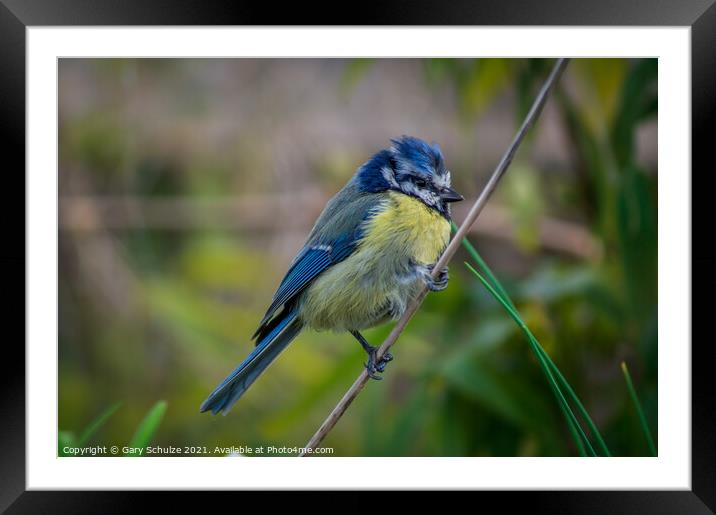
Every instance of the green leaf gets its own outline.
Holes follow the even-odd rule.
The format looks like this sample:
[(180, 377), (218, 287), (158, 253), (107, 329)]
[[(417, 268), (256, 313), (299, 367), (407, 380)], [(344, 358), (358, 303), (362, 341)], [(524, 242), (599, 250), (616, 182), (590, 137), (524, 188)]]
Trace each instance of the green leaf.
[(462, 242), (471, 255), (490, 278), (491, 283), (484, 279), (473, 267), (466, 263), (466, 265), (508, 312), (525, 334), (559, 402), (566, 419), (571, 433), (577, 445), (581, 455), (585, 455), (585, 446), (589, 449), (592, 456), (596, 454), (573, 413), (554, 377), (561, 383), (585, 420), (605, 456), (612, 456), (598, 429), (577, 395), (566, 379), (530, 331), (522, 320), (513, 302), (509, 297), (501, 284), (491, 271), (489, 267), (469, 241), (465, 237)]
[(579, 425), (575, 416), (563, 395), (543, 357), (536, 348), (538, 345), (536, 340), (518, 314), (495, 290), (469, 263), (465, 263), (469, 270), (473, 272), (494, 297), (500, 302), (527, 337), (539, 361), (548, 380), (549, 385), (553, 390), (572, 432), (575, 436), (575, 440), (580, 449), (584, 447), (588, 448), (592, 456), (596, 455), (588, 439)]
[(584, 91), (581, 103), (582, 109), (589, 122), (591, 128), (598, 134), (604, 134), (616, 115), (621, 89), (630, 66), (628, 60), (621, 58), (603, 58), (599, 59), (578, 59), (573, 62), (574, 77), (580, 80), (580, 89)]
[(617, 113), (611, 135), (612, 144), (618, 164), (622, 167), (632, 163), (634, 159), (634, 136), (636, 132), (636, 125), (645, 119), (656, 114), (658, 107), (657, 77), (658, 71), (658, 59), (641, 59), (636, 62), (623, 84)]
[(145, 417), (138, 426), (129, 444), (130, 447), (143, 448), (150, 444), (164, 416), (167, 406), (167, 401), (159, 401), (153, 406)]
[(652, 308), (651, 300), (656, 298), (658, 281), (657, 240), (657, 226), (656, 203), (651, 191), (648, 177), (639, 169), (629, 166), (625, 171), (617, 201), (618, 233), (623, 269), (623, 280), (627, 288), (629, 305), (637, 316), (644, 320), (650, 313)]
[(555, 373), (560, 381), (567, 386), (568, 392), (578, 405), (582, 414), (586, 419), (606, 455), (610, 454), (601, 436), (571, 387), (567, 384), (565, 379), (545, 352), (539, 343), (529, 330), (519, 315), (509, 302), (501, 297), (487, 280), (482, 277), (468, 262), (464, 264), (472, 271), (496, 299), (501, 303), (525, 334), (540, 364), (557, 399), (567, 421), (570, 431), (575, 439), (581, 454), (583, 454), (585, 447), (591, 456), (596, 456), (596, 453), (574, 414), (554, 377)]
[(466, 360), (480, 357), (494, 353), (500, 346), (504, 345), (515, 332), (515, 326), (511, 321), (491, 313), (483, 313), (480, 318), (481, 322), (475, 329), (473, 333), (463, 337), (464, 343), (448, 354), (446, 361), (453, 360)]
[(355, 346), (354, 351), (347, 354), (339, 361), (332, 366), (330, 372), (314, 384), (303, 388), (300, 395), (296, 399), (294, 403), (281, 410), (277, 410), (275, 414), (267, 419), (261, 426), (269, 436), (279, 439), (285, 436), (289, 430), (305, 422), (306, 414), (316, 412), (316, 407), (321, 405), (325, 398), (332, 392), (339, 388), (344, 387), (345, 379), (353, 374), (357, 367), (364, 359), (365, 353), (359, 346)]
[(417, 438), (419, 437), (428, 414), (425, 408), (429, 403), (428, 395), (425, 388), (421, 386), (406, 402), (392, 425), (393, 429), (385, 441), (385, 448), (391, 455), (398, 456), (403, 456), (408, 455)]
[(460, 403), (456, 395), (452, 395), (448, 394), (442, 396), (442, 401), (435, 407), (435, 412), (430, 414), (434, 419), (430, 427), (431, 433), (439, 435), (438, 443), (433, 453), (439, 456), (446, 456), (463, 457), (469, 455), (471, 445), (470, 443), (475, 437), (464, 423), (457, 423), (454, 421), (459, 421), (465, 416), (464, 403)]
[(87, 426), (81, 434), (77, 441), (77, 446), (81, 446), (85, 444), (93, 434), (103, 426), (107, 421), (117, 410), (122, 403), (118, 402), (108, 408)]
[(70, 456), (62, 450), (66, 447), (73, 447), (77, 446), (74, 433), (69, 431), (58, 431), (58, 456), (64, 457), (65, 456)]
[(575, 267), (568, 269), (559, 269), (554, 266), (545, 266), (524, 282), (519, 289), (517, 297), (537, 298), (546, 302), (553, 302), (582, 292), (596, 286), (597, 282), (596, 274), (592, 268), (584, 267)]
[(475, 60), (470, 73), (466, 76), (461, 89), (461, 97), (465, 109), (476, 117), (481, 115), (498, 94), (503, 93), (510, 78), (510, 64), (508, 59), (490, 59)]
[[(517, 71), (516, 76), (516, 87), (517, 105), (515, 121), (518, 125), (522, 123), (529, 111), (536, 95), (542, 85), (545, 75), (549, 73), (551, 63), (549, 59), (527, 59), (522, 62)], [(514, 62), (519, 62), (523, 60), (510, 60)], [(526, 137), (531, 139), (531, 134)]]
[(513, 163), (510, 175), (504, 178), (503, 189), (513, 223), (517, 243), (521, 250), (534, 253), (539, 247), (539, 238), (540, 230), (539, 225), (545, 211), (545, 208), (542, 201), (541, 184), (538, 173), (530, 166), (524, 163)]
[(427, 83), (433, 86), (443, 81), (448, 82), (454, 87), (459, 101), (460, 115), (466, 122), (481, 116), (494, 101), (497, 96), (503, 94), (511, 81), (514, 59), (490, 59), (430, 59), (425, 61), (424, 67)]
[(482, 405), (491, 411), (519, 426), (538, 432), (543, 431), (541, 425), (543, 421), (541, 416), (548, 408), (541, 397), (534, 392), (527, 384), (514, 380), (508, 368), (487, 356), (480, 356), (469, 360), (461, 359), (452, 359), (441, 368), (443, 378), (449, 385)]

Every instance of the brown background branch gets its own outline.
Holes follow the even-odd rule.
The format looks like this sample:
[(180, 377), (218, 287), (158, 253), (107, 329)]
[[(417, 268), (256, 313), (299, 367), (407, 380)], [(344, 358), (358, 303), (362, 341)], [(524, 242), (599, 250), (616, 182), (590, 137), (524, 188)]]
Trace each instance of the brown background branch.
[[(96, 197), (84, 196), (62, 197), (60, 201), (60, 228), (76, 232), (96, 232), (102, 230), (156, 230), (179, 231), (206, 229), (220, 229), (259, 232), (269, 229), (275, 230), (277, 219), (281, 222), (280, 231), (304, 234), (325, 204), (327, 195), (317, 189), (307, 189), (287, 194), (257, 195), (241, 197), (198, 199), (178, 197), (151, 198), (131, 196), (123, 197)], [(601, 242), (579, 223), (543, 216), (538, 224), (538, 243), (543, 249), (581, 259), (598, 260), (602, 254)], [(491, 203), (482, 212), (479, 225), (471, 228), (469, 233), (515, 243), (515, 226), (509, 208)], [(454, 219), (465, 219), (469, 205), (454, 206)], [(270, 218), (265, 216), (265, 205), (276, 206)]]

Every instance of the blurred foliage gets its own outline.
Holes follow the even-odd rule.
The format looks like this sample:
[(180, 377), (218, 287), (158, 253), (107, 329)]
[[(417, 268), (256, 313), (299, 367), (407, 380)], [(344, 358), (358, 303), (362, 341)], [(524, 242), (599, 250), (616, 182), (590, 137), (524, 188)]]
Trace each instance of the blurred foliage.
[[(403, 132), (440, 142), (458, 190), (475, 197), (550, 70), (550, 59), (311, 60), (60, 60), (60, 129), (59, 440), (78, 442), (66, 429), (87, 427), (80, 441), (123, 446), (132, 436), (164, 446), (303, 445), (361, 370), (365, 354), (350, 335), (308, 332), (300, 335), (225, 418), (198, 413), (200, 402), (252, 348), (249, 338), (280, 279), (322, 205), (370, 154)], [(618, 364), (628, 362), (647, 426), (657, 430), (657, 173), (656, 166), (657, 60), (579, 59), (571, 62), (556, 92), (490, 203), (506, 207), (512, 232), (504, 239), (471, 237), (504, 283), (522, 318), (580, 397), (614, 455), (650, 455), (643, 429)], [(578, 454), (554, 397), (522, 333), (486, 289), (460, 264), (466, 256), (457, 255), (447, 291), (431, 295), (401, 337), (383, 382), (369, 384), (324, 443), (339, 456), (557, 456)], [(181, 225), (182, 219), (203, 220), (190, 201), (161, 224), (132, 207), (131, 199), (153, 202), (171, 198), (193, 201), (232, 198), (250, 205), (232, 224)], [(542, 224), (548, 217), (582, 227), (598, 242), (601, 252), (587, 259), (545, 248)], [(121, 209), (80, 211), (93, 230), (79, 230), (63, 214), (63, 202), (77, 198), (127, 200)], [(389, 333), (390, 325), (365, 331), (368, 339), (376, 344)], [(304, 192), (318, 194), (319, 204), (295, 207)], [(165, 398), (172, 409), (165, 413), (156, 400)], [(119, 218), (130, 220), (118, 230), (113, 225)]]
[(136, 430), (129, 443), (130, 447), (142, 449), (149, 445), (152, 441), (154, 436), (158, 430), (167, 408), (167, 403), (164, 401), (159, 401), (147, 414), (142, 420)]
[[(158, 430), (168, 404), (164, 401), (159, 401), (150, 410), (138, 426), (131, 440), (112, 441), (109, 445), (116, 445), (119, 452), (111, 452), (107, 449), (95, 454), (88, 454), (93, 456), (132, 455), (138, 455), (122, 450), (128, 448), (143, 450), (151, 443)], [(121, 403), (116, 403), (105, 410), (83, 430), (78, 438), (73, 431), (58, 431), (58, 456), (80, 456), (78, 449), (106, 444), (93, 442), (93, 436), (104, 426), (120, 407)]]

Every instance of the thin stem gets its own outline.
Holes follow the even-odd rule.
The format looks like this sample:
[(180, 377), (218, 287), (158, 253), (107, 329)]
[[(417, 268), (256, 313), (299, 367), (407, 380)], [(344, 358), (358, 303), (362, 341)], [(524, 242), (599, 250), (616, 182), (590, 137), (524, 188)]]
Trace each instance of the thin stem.
[[(436, 264), (433, 270), (433, 278), (437, 278), (438, 274), (448, 263), (483, 209), (498, 183), (508, 168), (527, 132), (535, 123), (559, 77), (570, 59), (560, 58), (556, 62), (551, 72), (537, 96), (530, 110), (507, 150), (498, 164), (482, 192), (468, 213), (465, 220)], [(300, 456), (304, 456), (317, 447), (332, 429), (365, 385), (368, 379), (367, 371), (363, 370), (360, 375), (307, 443)], [(381, 358), (393, 345), (421, 304), (427, 293), (425, 286), (417, 297), (408, 307), (378, 350), (377, 359)]]

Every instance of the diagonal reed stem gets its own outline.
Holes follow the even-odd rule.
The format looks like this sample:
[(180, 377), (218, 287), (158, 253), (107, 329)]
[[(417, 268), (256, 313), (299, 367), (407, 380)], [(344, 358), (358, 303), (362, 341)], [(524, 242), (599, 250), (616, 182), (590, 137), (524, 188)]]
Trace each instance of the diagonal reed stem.
[[(528, 130), (534, 125), (558, 79), (567, 65), (569, 58), (559, 58), (556, 62), (550, 74), (538, 94), (523, 122), (480, 195), (471, 208), (463, 222), (433, 269), (434, 279), (451, 259), (483, 209), (514, 157)], [(318, 446), (335, 425), (358, 395), (368, 381), (368, 372), (364, 369), (308, 442), (300, 455), (305, 456)], [(381, 358), (391, 348), (423, 301), (428, 292), (427, 288), (423, 288), (419, 295), (408, 307), (378, 350), (377, 359)]]

